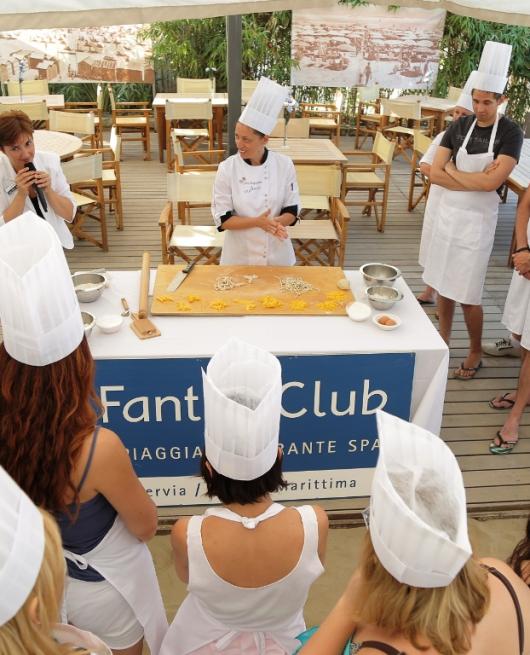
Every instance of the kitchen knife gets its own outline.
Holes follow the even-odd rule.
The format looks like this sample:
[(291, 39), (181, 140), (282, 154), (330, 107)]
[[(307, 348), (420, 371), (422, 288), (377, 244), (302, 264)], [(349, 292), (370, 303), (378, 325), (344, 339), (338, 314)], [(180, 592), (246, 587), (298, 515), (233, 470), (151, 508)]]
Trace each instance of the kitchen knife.
[(195, 261), (193, 261), (175, 275), (175, 276), (169, 284), (166, 290), (168, 292), (173, 292), (179, 287), (189, 274), (195, 265)]

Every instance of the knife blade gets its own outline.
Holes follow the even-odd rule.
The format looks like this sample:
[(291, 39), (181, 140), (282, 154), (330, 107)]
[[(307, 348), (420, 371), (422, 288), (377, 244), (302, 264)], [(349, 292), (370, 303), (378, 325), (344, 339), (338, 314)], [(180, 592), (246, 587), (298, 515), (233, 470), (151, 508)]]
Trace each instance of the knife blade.
[(189, 274), (193, 268), (196, 262), (193, 261), (180, 271), (176, 274), (169, 284), (166, 290), (168, 292), (173, 292), (179, 287)]

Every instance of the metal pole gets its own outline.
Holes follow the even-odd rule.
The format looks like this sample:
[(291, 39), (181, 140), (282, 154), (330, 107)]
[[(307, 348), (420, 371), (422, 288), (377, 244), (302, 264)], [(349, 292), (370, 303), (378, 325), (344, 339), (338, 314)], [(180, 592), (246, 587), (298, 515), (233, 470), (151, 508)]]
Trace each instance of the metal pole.
[(226, 23), (227, 47), (227, 68), (228, 90), (228, 150), (230, 155), (235, 154), (236, 150), (235, 143), (235, 125), (241, 113), (241, 89), (242, 67), (241, 51), (242, 47), (242, 19), (240, 15), (227, 16)]

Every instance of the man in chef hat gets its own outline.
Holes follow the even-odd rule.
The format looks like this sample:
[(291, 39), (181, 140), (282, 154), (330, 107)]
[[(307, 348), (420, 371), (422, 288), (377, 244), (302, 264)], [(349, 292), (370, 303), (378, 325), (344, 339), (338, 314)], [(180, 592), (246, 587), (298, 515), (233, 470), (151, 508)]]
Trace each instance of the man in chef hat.
[[(351, 652), (378, 652), (398, 655), (423, 650), (439, 653), (463, 653), (483, 651), (486, 642), (488, 652), (514, 655), (523, 652), (522, 637), (518, 638), (516, 605), (519, 604), (520, 636), (530, 625), (530, 591), (521, 579), (503, 562), (489, 558), (481, 562), (473, 556), (468, 536), (465, 490), (462, 475), (455, 457), (443, 440), (428, 431), (379, 410), (376, 416), (380, 451), (372, 483), (369, 508), (362, 513), (368, 528), (358, 568), (332, 612), (299, 655), (341, 654), (347, 641), (351, 638)], [(504, 629), (498, 630), (501, 615)]]
[(0, 465), (0, 652), (6, 654), (38, 651), (44, 653), (58, 652), (57, 642), (72, 644), (71, 650), (60, 652), (71, 655), (84, 648), (100, 655), (110, 655), (111, 651), (94, 635), (66, 625), (57, 625), (64, 587), (65, 569), (61, 540), (57, 526), (51, 515), (44, 511), (40, 511)]
[[(419, 264), (424, 267), (429, 248), (433, 230), (433, 223), (438, 207), (439, 198), (444, 189), (436, 184), (431, 184), (425, 207), (419, 253)], [(472, 91), (471, 83), (473, 78), (470, 76), (465, 84), (451, 115), (454, 122), (461, 117), (473, 114)], [(431, 168), (435, 155), (445, 133), (443, 130), (434, 139), (420, 161), (419, 166), (421, 172), (426, 178), (431, 179)], [(428, 285), (416, 298), (421, 305), (428, 305), (435, 303), (436, 291)]]
[(472, 96), (474, 115), (463, 118), (451, 125), (445, 133), (434, 159), (431, 171), (431, 181), (444, 189), (440, 197), (432, 236), (426, 258), (423, 280), (438, 292), (440, 334), (449, 345), (455, 305), (458, 301), (462, 307), (471, 345), (468, 354), (454, 374), (455, 378), (467, 380), (473, 378), (482, 365), (481, 356), (481, 345), (483, 314), (481, 303), (483, 289), (497, 221), (499, 197), (497, 191), (506, 180), (518, 161), (523, 141), (523, 132), (512, 120), (498, 114), (498, 108), (504, 101), (503, 93), (508, 79), (511, 45), (492, 42), (486, 42), (478, 69), (471, 74)]
[(214, 184), (212, 210), (214, 221), (219, 230), (225, 232), (220, 264), (289, 266), (295, 264), (295, 256), (286, 228), (296, 222), (300, 204), (295, 170), (291, 158), (267, 149), (268, 135), (272, 132), (289, 93), (289, 89), (267, 78), (262, 77), (236, 125), (235, 136), (238, 152), (225, 160), (219, 166)]

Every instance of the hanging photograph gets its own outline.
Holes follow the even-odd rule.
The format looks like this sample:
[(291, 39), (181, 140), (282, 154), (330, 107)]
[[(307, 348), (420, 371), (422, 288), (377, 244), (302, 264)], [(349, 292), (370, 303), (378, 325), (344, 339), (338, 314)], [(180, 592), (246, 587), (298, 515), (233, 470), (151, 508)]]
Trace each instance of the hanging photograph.
[(154, 80), (154, 71), (152, 61), (151, 43), (141, 38), (139, 33), (143, 25), (108, 26), (110, 27), (31, 30), (0, 32), (0, 82), (42, 79), (54, 83), (97, 82), (135, 82), (152, 84)]
[(333, 86), (342, 87), (378, 85), (385, 88), (424, 89), (432, 86), (438, 70), (440, 41), (443, 33), (445, 10), (428, 10), (412, 8), (401, 8), (393, 10), (378, 6), (355, 7), (338, 6), (333, 8), (294, 11), (292, 26), (292, 58), (299, 64), (291, 69), (291, 81), (292, 85)]

